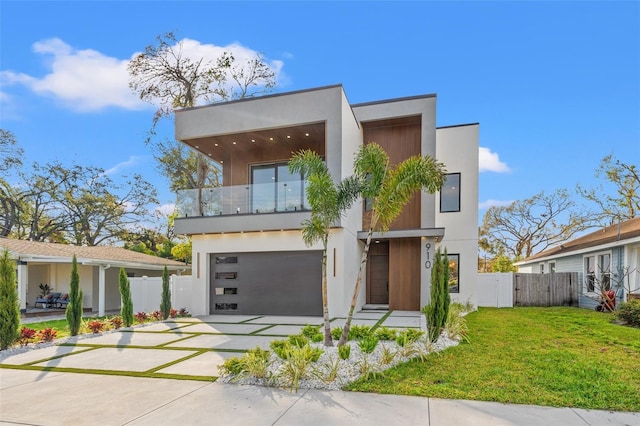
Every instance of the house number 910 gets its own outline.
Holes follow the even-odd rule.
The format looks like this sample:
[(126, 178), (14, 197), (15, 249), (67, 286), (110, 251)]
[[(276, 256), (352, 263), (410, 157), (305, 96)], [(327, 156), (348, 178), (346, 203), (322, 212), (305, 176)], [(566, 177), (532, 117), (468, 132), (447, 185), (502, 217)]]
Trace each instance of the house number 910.
[(431, 269), (430, 252), (431, 245), (430, 243), (426, 243), (425, 245), (426, 251), (426, 255), (427, 259), (425, 262), (425, 269)]

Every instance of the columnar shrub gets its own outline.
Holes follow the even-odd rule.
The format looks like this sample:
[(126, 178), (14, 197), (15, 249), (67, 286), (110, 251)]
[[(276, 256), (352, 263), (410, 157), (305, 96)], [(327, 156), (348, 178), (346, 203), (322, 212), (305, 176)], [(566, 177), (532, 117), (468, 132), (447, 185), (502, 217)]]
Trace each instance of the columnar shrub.
[(79, 287), (79, 276), (77, 266), (77, 260), (74, 254), (72, 261), (72, 267), (70, 281), (69, 302), (66, 309), (66, 317), (71, 336), (76, 336), (79, 332), (82, 322), (82, 302), (83, 296), (82, 291)]
[(442, 256), (439, 248), (434, 258), (431, 274), (431, 300), (422, 310), (426, 317), (429, 339), (430, 341), (434, 342), (438, 340), (442, 328), (446, 322), (449, 309), (450, 298), (448, 291), (449, 269), (447, 252)]
[(19, 303), (16, 284), (15, 264), (9, 257), (9, 252), (5, 249), (0, 259), (0, 349), (5, 349), (14, 343), (19, 336), (20, 316)]
[(163, 315), (163, 319), (166, 320), (169, 316), (171, 308), (171, 293), (170, 289), (169, 274), (166, 265), (163, 270), (162, 279), (162, 295), (160, 309)]
[(133, 303), (131, 297), (130, 287), (130, 283), (126, 274), (124, 268), (120, 268), (119, 275), (119, 288), (121, 296), (121, 315), (124, 326), (127, 327), (131, 326), (133, 323)]

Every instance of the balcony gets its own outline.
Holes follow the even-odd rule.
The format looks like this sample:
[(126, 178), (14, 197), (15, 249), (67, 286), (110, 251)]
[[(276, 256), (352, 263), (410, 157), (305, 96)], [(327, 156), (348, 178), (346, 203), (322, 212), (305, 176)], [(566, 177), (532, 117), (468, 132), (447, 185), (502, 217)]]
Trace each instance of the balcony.
[(185, 234), (261, 231), (288, 229), (300, 229), (301, 220), (309, 217), (309, 205), (305, 197), (306, 183), (303, 179), (279, 182), (183, 190), (177, 192), (177, 216), (175, 223), (176, 233)]

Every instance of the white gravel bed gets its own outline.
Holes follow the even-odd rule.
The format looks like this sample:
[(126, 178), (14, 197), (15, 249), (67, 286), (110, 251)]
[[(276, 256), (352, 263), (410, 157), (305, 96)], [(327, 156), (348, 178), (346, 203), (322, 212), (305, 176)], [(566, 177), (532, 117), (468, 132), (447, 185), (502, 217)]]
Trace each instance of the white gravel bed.
[[(346, 343), (352, 347), (349, 359), (343, 361), (339, 358), (337, 346), (331, 347), (326, 347), (321, 343), (311, 343), (312, 347), (322, 348), (324, 352), (316, 363), (311, 366), (305, 377), (300, 379), (298, 388), (311, 389), (338, 390), (361, 377), (361, 368), (364, 362), (368, 364), (370, 373), (379, 373), (393, 366), (410, 360), (418, 356), (440, 351), (457, 345), (459, 341), (446, 337), (443, 333), (436, 343), (430, 344), (423, 337), (411, 347), (412, 351), (404, 351), (410, 356), (403, 356), (403, 349), (394, 341), (380, 341), (373, 352), (365, 355), (360, 349), (357, 342), (351, 341)], [(286, 379), (282, 374), (284, 361), (271, 351), (271, 364), (268, 369), (270, 379), (265, 379), (247, 376), (221, 375), (218, 380), (224, 383), (230, 383), (244, 385), (256, 385), (280, 387), (290, 387)], [(327, 371), (330, 364), (334, 364), (339, 359), (338, 373), (334, 381), (327, 381)], [(396, 354), (390, 363), (383, 364), (383, 355), (385, 349)]]

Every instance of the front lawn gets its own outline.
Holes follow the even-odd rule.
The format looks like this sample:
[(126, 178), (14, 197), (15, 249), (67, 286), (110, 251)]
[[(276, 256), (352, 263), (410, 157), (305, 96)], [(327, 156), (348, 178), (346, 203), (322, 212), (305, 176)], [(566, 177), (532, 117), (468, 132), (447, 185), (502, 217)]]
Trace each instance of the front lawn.
[(439, 398), (493, 401), (510, 403), (640, 412), (640, 329), (612, 324), (610, 314), (575, 308), (553, 307), (549, 308), (482, 308), (466, 316), (469, 329), (469, 342), (429, 356), (425, 362), (414, 361), (397, 366), (373, 378), (352, 383), (347, 390), (425, 396)]

